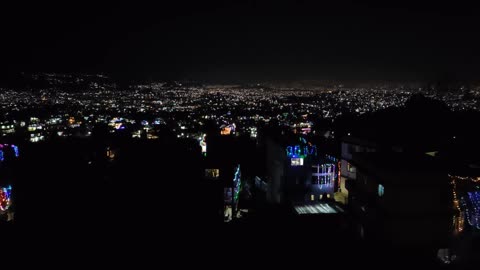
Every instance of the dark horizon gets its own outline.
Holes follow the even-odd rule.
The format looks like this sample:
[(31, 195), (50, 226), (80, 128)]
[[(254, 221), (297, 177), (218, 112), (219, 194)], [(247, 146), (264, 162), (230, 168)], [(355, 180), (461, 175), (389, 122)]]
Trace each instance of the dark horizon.
[(293, 88), (298, 90), (307, 89), (314, 90), (319, 87), (338, 87), (347, 89), (350, 88), (373, 88), (384, 87), (384, 90), (393, 90), (399, 87), (406, 89), (411, 89), (438, 90), (441, 92), (448, 91), (471, 90), (480, 87), (480, 80), (467, 79), (467, 80), (454, 77), (448, 74), (434, 78), (412, 79), (392, 79), (388, 78), (378, 79), (367, 78), (357, 79), (320, 78), (313, 79), (309, 78), (299, 78), (295, 79), (287, 78), (206, 78), (184, 77), (165, 77), (143, 76), (122, 76), (117, 73), (100, 72), (96, 73), (82, 72), (57, 72), (53, 71), (45, 72), (19, 72), (12, 71), (0, 73), (0, 88), (20, 90), (25, 89), (47, 89), (51, 88), (55, 85), (45, 78), (52, 76), (58, 78), (68, 77), (72, 80), (76, 78), (89, 77), (89, 80), (103, 80), (115, 84), (117, 89), (126, 89), (141, 84), (148, 84), (165, 83), (172, 86), (178, 85), (191, 86), (196, 85), (211, 86), (216, 85), (270, 88)]
[(372, 2), (368, 4), (357, 4), (346, 1), (339, 4), (309, 3), (302, 1), (256, 3), (252, 1), (240, 3), (221, 3), (213, 1), (200, 5), (182, 1), (157, 5), (88, 4), (72, 7), (62, 4), (34, 4), (27, 6), (8, 4), (0, 20), (4, 28), (2, 46), (3, 71), (16, 72), (63, 72), (107, 73), (120, 78), (143, 79), (185, 79), (215, 81), (321, 80), (393, 80), (397, 81), (436, 80), (446, 77), (461, 81), (477, 80), (480, 76), (477, 67), (480, 57), (476, 49), (480, 45), (479, 24), (475, 17), (479, 10), (463, 0), (449, 5), (433, 2), (422, 3), (402, 2), (402, 7)]

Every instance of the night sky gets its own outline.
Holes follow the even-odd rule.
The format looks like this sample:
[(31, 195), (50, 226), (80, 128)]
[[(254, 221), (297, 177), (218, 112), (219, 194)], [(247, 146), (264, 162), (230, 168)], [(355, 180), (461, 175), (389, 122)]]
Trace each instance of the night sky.
[(350, 79), (355, 80), (388, 79), (395, 80), (438, 79), (446, 76), (458, 79), (478, 79), (480, 74), (480, 30), (479, 9), (469, 3), (461, 1), (419, 3), (405, 1), (388, 4), (383, 2), (365, 4), (333, 0), (331, 4), (303, 1), (263, 1), (262, 5), (253, 1), (223, 1), (228, 3), (201, 1), (196, 4), (185, 1), (166, 2), (159, 1), (154, 5), (79, 2), (75, 5), (63, 3), (37, 4), (4, 4), (0, 9), (2, 71), (102, 72), (125, 78), (180, 79), (199, 79), (217, 81), (230, 81), (318, 79)]

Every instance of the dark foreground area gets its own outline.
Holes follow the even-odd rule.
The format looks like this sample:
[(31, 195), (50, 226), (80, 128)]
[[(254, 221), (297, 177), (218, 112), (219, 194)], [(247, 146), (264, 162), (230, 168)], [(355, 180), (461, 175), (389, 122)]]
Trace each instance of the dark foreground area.
[(195, 145), (166, 142), (160, 143), (137, 142), (126, 145), (119, 143), (108, 149), (116, 149), (114, 159), (105, 158), (105, 145), (76, 141), (68, 142), (32, 145), (23, 152), (20, 160), (12, 169), (18, 173), (16, 178), (15, 219), (13, 223), (1, 225), (3, 247), (15, 257), (26, 259), (13, 262), (17, 264), (30, 263), (28, 258), (41, 258), (40, 262), (69, 266), (91, 262), (106, 263), (112, 266), (128, 262), (137, 265), (161, 265), (172, 264), (178, 267), (186, 265), (222, 267), (277, 267), (352, 268), (382, 269), (394, 267), (463, 268), (475, 268), (475, 264), (449, 266), (440, 264), (435, 258), (433, 251), (411, 247), (391, 247), (388, 242), (368, 242), (360, 239), (355, 233), (348, 215), (337, 217), (310, 217), (300, 218), (282, 208), (258, 207), (248, 218), (224, 225), (222, 220), (221, 189), (198, 180), (202, 178), (202, 161)]

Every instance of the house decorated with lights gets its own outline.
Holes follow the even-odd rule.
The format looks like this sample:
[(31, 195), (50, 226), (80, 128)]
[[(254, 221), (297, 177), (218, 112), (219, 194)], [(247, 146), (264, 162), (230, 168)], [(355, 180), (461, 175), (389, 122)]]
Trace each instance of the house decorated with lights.
[(8, 168), (11, 163), (18, 159), (19, 155), (20, 155), (18, 146), (11, 144), (0, 144), (0, 208), (0, 222), (7, 222), (13, 220), (13, 190), (12, 176), (9, 172)]

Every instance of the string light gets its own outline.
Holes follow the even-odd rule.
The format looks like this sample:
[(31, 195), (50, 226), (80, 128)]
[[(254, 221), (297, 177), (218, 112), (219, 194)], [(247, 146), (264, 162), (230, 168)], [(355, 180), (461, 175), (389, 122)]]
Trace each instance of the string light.
[(465, 189), (465, 184), (471, 190), (471, 185), (472, 185), (478, 188), (478, 184), (477, 184), (480, 180), (480, 178), (466, 177), (448, 175), (452, 179), (453, 191), (453, 206), (457, 212), (454, 216), (453, 220), (455, 231), (458, 233), (463, 231), (465, 225), (464, 220), (466, 219), (468, 224), (473, 228), (480, 229), (480, 191), (468, 191), (459, 196), (459, 189), (457, 183), (462, 183), (462, 189)]
[(288, 146), (286, 147), (286, 151), (287, 157), (300, 158), (304, 158), (308, 156), (308, 155), (313, 156), (317, 156), (317, 147), (314, 145), (309, 145), (302, 147), (299, 145), (296, 145), (292, 146)]
[(19, 151), (18, 146), (12, 145), (12, 147), (14, 151), (15, 157), (19, 157)]
[(338, 161), (338, 188), (341, 189), (341, 163), (342, 162)]
[(465, 177), (449, 175), (450, 178), (454, 180), (470, 181), (476, 183), (480, 183), (480, 177)]
[(465, 209), (467, 221), (468, 222), (470, 226), (477, 228), (475, 229), (480, 229), (480, 192), (467, 192), (468, 196), (468, 202), (467, 204), (467, 200), (463, 200), (466, 206)]
[(0, 162), (4, 160), (8, 152), (6, 152), (9, 147), (12, 151), (13, 149), (14, 156), (18, 158), (19, 156), (19, 150), (18, 146), (14, 145), (4, 144), (0, 144)]
[(314, 172), (313, 174), (311, 175), (316, 177), (316, 182), (315, 180), (314, 184), (319, 184), (323, 185), (326, 184), (333, 185), (334, 183), (335, 178), (336, 174), (336, 169), (335, 164), (321, 164), (323, 165), (318, 164), (318, 165), (312, 167), (317, 169), (315, 174)]
[(238, 165), (235, 173), (233, 181), (234, 185), (234, 201), (238, 201), (239, 194), (241, 189), (241, 180), (240, 165)]
[(12, 187), (10, 186), (6, 187), (1, 187), (0, 190), (0, 211), (4, 211), (8, 210), (11, 204), (11, 193)]

